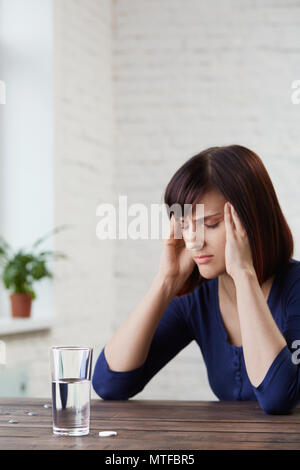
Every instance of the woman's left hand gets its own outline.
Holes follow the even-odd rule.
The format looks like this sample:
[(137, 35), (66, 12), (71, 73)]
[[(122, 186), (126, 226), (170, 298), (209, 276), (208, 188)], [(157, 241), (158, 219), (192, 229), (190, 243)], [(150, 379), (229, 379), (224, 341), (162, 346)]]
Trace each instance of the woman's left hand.
[(224, 215), (226, 235), (225, 257), (226, 271), (234, 280), (238, 277), (241, 271), (248, 270), (255, 272), (253, 264), (252, 254), (247, 234), (234, 208), (230, 203), (226, 203), (224, 207)]

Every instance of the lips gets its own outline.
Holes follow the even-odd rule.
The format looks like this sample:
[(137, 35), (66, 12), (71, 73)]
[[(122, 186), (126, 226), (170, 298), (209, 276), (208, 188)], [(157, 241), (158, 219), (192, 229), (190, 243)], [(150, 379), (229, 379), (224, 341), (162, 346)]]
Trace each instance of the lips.
[(195, 257), (194, 260), (197, 264), (204, 264), (210, 261), (213, 257), (213, 255), (209, 255), (205, 256), (203, 255), (200, 257)]

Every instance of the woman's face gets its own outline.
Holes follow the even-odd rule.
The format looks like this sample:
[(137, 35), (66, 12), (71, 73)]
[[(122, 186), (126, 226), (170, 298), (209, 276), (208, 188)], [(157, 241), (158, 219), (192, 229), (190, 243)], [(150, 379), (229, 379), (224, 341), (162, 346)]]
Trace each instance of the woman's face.
[[(207, 192), (199, 203), (204, 204), (204, 226), (200, 227), (203, 223), (203, 219), (197, 218), (196, 210), (194, 210), (192, 219), (189, 215), (186, 220), (182, 220), (182, 233), (186, 248), (190, 251), (192, 257), (207, 255), (214, 255), (208, 262), (200, 264), (197, 260), (196, 262), (201, 276), (208, 279), (213, 278), (218, 276), (226, 271), (225, 260), (225, 252), (226, 236), (224, 216), (224, 206), (227, 201), (217, 190), (211, 190)], [(199, 236), (199, 234), (202, 227), (202, 232)], [(196, 233), (198, 233), (196, 240)]]

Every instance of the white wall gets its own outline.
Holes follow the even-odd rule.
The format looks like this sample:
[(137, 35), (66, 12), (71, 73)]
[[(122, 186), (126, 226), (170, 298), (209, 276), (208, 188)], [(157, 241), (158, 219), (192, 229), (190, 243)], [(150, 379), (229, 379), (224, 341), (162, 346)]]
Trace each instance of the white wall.
[[(0, 0), (0, 78), (6, 82), (6, 104), (0, 107), (0, 153), (1, 157), (0, 202), (0, 232), (15, 249), (30, 245), (38, 238), (53, 228), (54, 220), (54, 208), (53, 141), (54, 137), (53, 126), (53, 57), (52, 7), (51, 0)], [(37, 291), (37, 299), (33, 306), (33, 314), (45, 315), (50, 313), (53, 308), (53, 285), (46, 279), (35, 286)], [(1, 288), (1, 300), (0, 317), (9, 315), (8, 293)], [(53, 240), (49, 239), (42, 247), (53, 248)]]
[[(188, 158), (208, 146), (236, 143), (248, 146), (261, 156), (272, 178), (283, 209), (292, 228), (296, 243), (295, 257), (299, 258), (300, 225), (297, 206), (300, 165), (299, 107), (291, 104), (291, 83), (300, 76), (298, 55), (300, 18), (298, 7), (275, 0), (267, 2), (238, 2), (234, 0), (202, 2), (195, 0), (115, 0), (112, 7), (108, 0), (54, 0), (55, 136), (55, 224), (72, 223), (76, 227), (57, 238), (57, 248), (67, 252), (71, 262), (57, 266), (56, 306), (59, 322), (52, 332), (11, 338), (8, 342), (8, 356), (17, 364), (30, 363), (31, 396), (51, 396), (48, 384), (48, 346), (57, 343), (86, 343), (95, 347), (95, 359), (108, 339), (145, 294), (157, 269), (162, 241), (98, 241), (95, 235), (97, 219), (95, 213), (98, 203), (115, 201), (120, 194), (128, 194), (128, 202), (160, 203), (165, 186), (175, 170)], [(216, 399), (208, 385), (205, 368), (198, 346), (193, 342), (156, 375), (136, 399), (152, 398), (169, 399)]]
[[(112, 18), (110, 0), (87, 0), (83, 2), (77, 2), (73, 0), (54, 0), (55, 62), (55, 220), (58, 225), (65, 223), (74, 227), (61, 235), (57, 240), (56, 248), (67, 253), (69, 262), (57, 264), (55, 287), (56, 295), (56, 309), (59, 321), (47, 344), (80, 344), (93, 346), (95, 358), (99, 353), (101, 345), (110, 332), (108, 319), (112, 317), (114, 305), (114, 288), (112, 278), (112, 254), (114, 241), (101, 241), (96, 238), (96, 207), (103, 202), (110, 202), (112, 197), (113, 152), (113, 98), (112, 89), (111, 26)], [(93, 390), (92, 396), (96, 396)]]
[[(166, 185), (174, 171), (189, 157), (212, 145), (225, 145), (235, 143), (247, 146), (260, 155), (272, 178), (281, 204), (293, 231), (296, 244), (296, 257), (300, 255), (300, 221), (298, 208), (300, 171), (300, 108), (291, 103), (291, 82), (300, 77), (299, 53), (300, 5), (275, 0), (259, 2), (229, 0), (200, 1), (196, 0), (117, 0), (115, 4), (114, 23), (114, 75), (116, 111), (115, 186), (120, 194), (127, 194), (133, 202), (160, 202)], [(114, 323), (115, 330), (145, 292), (157, 268), (161, 244), (154, 241), (119, 241), (115, 256), (118, 275), (115, 281), (118, 293)], [(202, 357), (196, 344), (191, 344), (154, 377), (137, 398), (196, 399), (215, 399), (208, 386)]]
[[(89, 345), (95, 348), (95, 357), (100, 351), (100, 346), (110, 334), (108, 320), (112, 316), (114, 300), (112, 289), (111, 268), (113, 242), (100, 242), (96, 237), (96, 208), (100, 202), (111, 202), (112, 156), (112, 143), (113, 121), (112, 117), (111, 42), (111, 8), (109, 0), (87, 0), (79, 2), (72, 0), (52, 0), (51, 5), (53, 20), (53, 71), (54, 137), (53, 148), (54, 184), (52, 188), (55, 226), (65, 224), (73, 227), (55, 237), (55, 248), (67, 254), (69, 261), (56, 263), (56, 278), (54, 283), (56, 324), (52, 330), (31, 334), (23, 334), (4, 338), (7, 346), (7, 369), (20, 366), (28, 373), (29, 381), (28, 395), (50, 397), (49, 349), (52, 345), (75, 344)], [(39, 174), (48, 173), (47, 165), (39, 169)], [(34, 93), (34, 84), (29, 89)], [(30, 141), (35, 139), (30, 135)]]

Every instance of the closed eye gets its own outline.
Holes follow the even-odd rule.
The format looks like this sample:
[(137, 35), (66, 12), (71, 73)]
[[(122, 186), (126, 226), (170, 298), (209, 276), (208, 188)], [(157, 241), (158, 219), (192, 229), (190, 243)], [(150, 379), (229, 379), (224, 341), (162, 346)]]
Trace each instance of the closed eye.
[[(218, 223), (211, 225), (209, 225), (205, 224), (206, 227), (210, 229), (212, 229), (216, 228), (219, 224), (219, 221)], [(183, 226), (182, 229), (185, 229), (183, 230), (187, 229), (188, 226)]]

